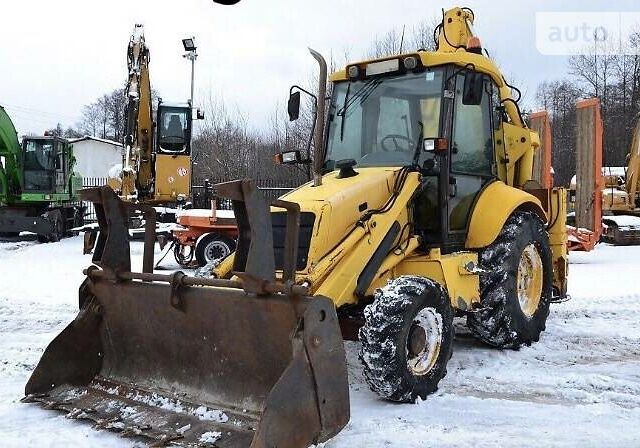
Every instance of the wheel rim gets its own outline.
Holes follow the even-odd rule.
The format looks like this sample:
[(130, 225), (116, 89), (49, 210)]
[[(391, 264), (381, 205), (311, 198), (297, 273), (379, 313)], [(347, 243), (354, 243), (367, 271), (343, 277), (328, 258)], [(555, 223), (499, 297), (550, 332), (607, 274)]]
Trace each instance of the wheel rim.
[(543, 267), (542, 258), (535, 244), (531, 243), (525, 247), (521, 255), (518, 267), (517, 284), (518, 299), (521, 310), (528, 318), (532, 317), (538, 308), (541, 297), (543, 284)]
[(226, 257), (230, 252), (230, 248), (224, 242), (220, 241), (213, 241), (207, 245), (204, 252), (207, 263), (222, 258)]
[(439, 356), (440, 352), (443, 334), (443, 320), (441, 315), (437, 312), (435, 308), (428, 307), (421, 310), (416, 317), (409, 332), (407, 343), (407, 361), (408, 367), (411, 373), (417, 376), (421, 376), (425, 375), (431, 371), (435, 365)]

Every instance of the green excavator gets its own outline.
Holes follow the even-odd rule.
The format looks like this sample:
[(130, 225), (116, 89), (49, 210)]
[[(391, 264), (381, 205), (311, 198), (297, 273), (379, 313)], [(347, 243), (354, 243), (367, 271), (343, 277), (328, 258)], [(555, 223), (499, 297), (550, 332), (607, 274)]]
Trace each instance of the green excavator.
[(55, 242), (69, 234), (72, 228), (83, 225), (83, 208), (79, 202), (78, 192), (82, 186), (82, 177), (74, 171), (75, 160), (71, 143), (64, 139), (56, 136), (34, 136), (24, 137), (21, 144), (13, 123), (4, 108), (0, 106), (0, 238), (15, 237), (24, 231), (35, 233), (40, 242)]

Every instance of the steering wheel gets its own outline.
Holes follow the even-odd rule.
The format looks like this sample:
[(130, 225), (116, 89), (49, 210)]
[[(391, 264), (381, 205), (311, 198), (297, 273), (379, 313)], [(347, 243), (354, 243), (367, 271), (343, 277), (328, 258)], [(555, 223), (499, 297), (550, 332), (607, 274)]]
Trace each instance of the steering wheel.
[[(413, 141), (408, 137), (404, 135), (396, 134), (390, 134), (386, 136), (381, 140), (381, 146), (383, 151), (389, 152), (394, 151), (400, 151), (405, 152), (410, 151), (413, 145)], [(407, 147), (402, 147), (398, 145), (398, 140), (403, 140), (407, 142)], [(392, 140), (395, 147), (394, 149), (390, 149), (387, 145), (389, 140)]]

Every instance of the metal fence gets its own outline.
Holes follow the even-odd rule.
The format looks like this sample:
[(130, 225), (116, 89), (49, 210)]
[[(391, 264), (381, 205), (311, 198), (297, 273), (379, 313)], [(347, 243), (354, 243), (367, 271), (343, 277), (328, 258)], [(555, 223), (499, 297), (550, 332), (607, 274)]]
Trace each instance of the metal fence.
[[(223, 199), (216, 196), (215, 190), (213, 181), (202, 185), (196, 185), (192, 186), (192, 202), (194, 208), (210, 208), (212, 199), (216, 199), (216, 208), (230, 210), (232, 207), (231, 201), (227, 199)], [(259, 180), (255, 182), (267, 201), (271, 202), (279, 197), (297, 187), (290, 186), (283, 183), (271, 180)]]
[[(87, 201), (81, 201), (80, 203), (84, 208), (84, 223), (93, 223), (97, 221), (96, 215), (94, 207), (92, 202)], [(83, 177), (83, 188), (99, 187), (107, 184), (107, 177)]]
[[(203, 185), (196, 185), (192, 186), (192, 196), (191, 201), (194, 208), (205, 208), (207, 209), (211, 207), (211, 200), (216, 200), (216, 208), (221, 209), (229, 210), (233, 207), (230, 200), (216, 197), (214, 184), (218, 182), (207, 182)], [(270, 180), (257, 180), (258, 189), (262, 192), (266, 200), (270, 202), (297, 187), (287, 185), (281, 182)], [(81, 203), (85, 208), (84, 219), (85, 223), (93, 223), (97, 220), (94, 208), (92, 202), (82, 201)], [(107, 184), (107, 178), (97, 177), (83, 178), (83, 188), (102, 186)]]

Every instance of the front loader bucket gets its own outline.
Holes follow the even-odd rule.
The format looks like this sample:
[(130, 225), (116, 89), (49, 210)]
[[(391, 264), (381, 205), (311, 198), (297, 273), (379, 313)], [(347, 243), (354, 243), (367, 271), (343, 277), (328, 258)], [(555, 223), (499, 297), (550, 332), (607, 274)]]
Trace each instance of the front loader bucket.
[[(303, 447), (326, 440), (339, 432), (350, 419), (345, 355), (335, 309), (329, 298), (304, 296), (304, 288), (256, 277), (250, 272), (243, 273), (259, 291), (247, 293), (237, 281), (188, 277), (180, 272), (170, 275), (116, 271), (104, 265), (87, 269), (87, 277), (80, 289), (80, 312), (74, 321), (49, 345), (27, 384), (25, 401), (41, 402), (48, 407), (68, 412), (70, 417), (92, 420), (98, 427), (119, 431), (128, 436), (147, 438), (156, 443), (186, 446), (247, 447)], [(101, 190), (103, 212), (111, 218), (115, 209), (121, 209), (121, 203), (106, 190)], [(113, 223), (119, 220), (109, 218), (110, 225), (103, 246), (108, 249), (110, 238), (119, 239), (114, 233)], [(249, 248), (247, 257), (251, 259), (256, 253)], [(255, 235), (253, 228), (244, 235)], [(235, 186), (252, 186), (245, 182)]]

